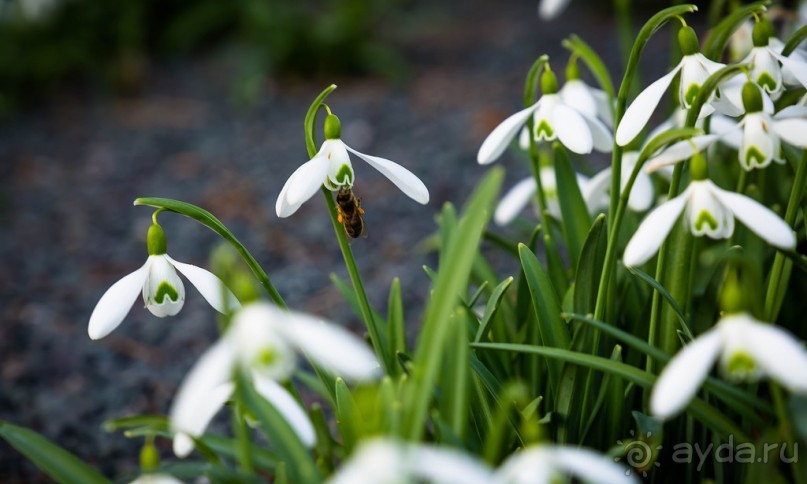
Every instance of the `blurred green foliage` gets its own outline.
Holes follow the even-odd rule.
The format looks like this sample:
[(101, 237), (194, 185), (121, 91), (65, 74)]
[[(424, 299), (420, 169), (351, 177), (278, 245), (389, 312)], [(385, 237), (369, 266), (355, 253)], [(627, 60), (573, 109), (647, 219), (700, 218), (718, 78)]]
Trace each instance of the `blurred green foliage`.
[(77, 79), (102, 79), (120, 93), (136, 92), (147, 70), (150, 61), (156, 58), (187, 55), (226, 47), (239, 69), (240, 97), (249, 99), (257, 81), (272, 73), (295, 74), (305, 76), (374, 73), (393, 75), (401, 71), (403, 64), (400, 57), (381, 34), (385, 33), (384, 21), (394, 16), (404, 0), (119, 0), (0, 0), (0, 113), (12, 110), (21, 103), (41, 96)]

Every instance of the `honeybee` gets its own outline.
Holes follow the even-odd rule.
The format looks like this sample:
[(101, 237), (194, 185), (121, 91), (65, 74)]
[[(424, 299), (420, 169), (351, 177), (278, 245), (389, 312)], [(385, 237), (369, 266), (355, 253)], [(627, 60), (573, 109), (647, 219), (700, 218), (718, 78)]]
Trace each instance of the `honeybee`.
[(365, 213), (360, 205), (361, 199), (356, 197), (350, 187), (341, 187), (337, 193), (336, 197), (336, 201), (338, 213), (338, 220), (343, 226), (348, 236), (352, 238), (357, 238), (362, 236), (366, 236), (365, 224), (361, 216)]

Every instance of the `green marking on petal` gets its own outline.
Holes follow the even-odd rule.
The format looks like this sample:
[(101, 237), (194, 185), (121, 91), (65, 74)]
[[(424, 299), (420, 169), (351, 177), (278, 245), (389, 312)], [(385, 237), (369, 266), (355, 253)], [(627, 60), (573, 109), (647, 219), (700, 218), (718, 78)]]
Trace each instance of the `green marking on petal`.
[(718, 223), (714, 217), (710, 212), (704, 210), (699, 213), (698, 217), (695, 222), (694, 226), (698, 231), (702, 231), (704, 224), (707, 224), (711, 230), (716, 230), (718, 227)]
[(171, 301), (175, 302), (179, 300), (179, 295), (177, 291), (171, 284), (166, 281), (162, 281), (158, 287), (156, 293), (154, 297), (154, 301), (158, 304), (162, 304), (164, 302), (165, 296), (168, 296)]
[(776, 91), (777, 87), (777, 84), (772, 75), (766, 72), (762, 72), (758, 77), (756, 82), (759, 86), (763, 87), (766, 91), (770, 93)]
[(763, 167), (767, 165), (770, 160), (755, 146), (752, 146), (747, 149), (746, 154), (746, 164), (749, 168), (759, 167)]
[(554, 138), (554, 131), (550, 125), (548, 124), (546, 120), (542, 120), (535, 129), (535, 138), (540, 139), (549, 140)]
[(696, 84), (691, 84), (687, 89), (685, 95), (685, 101), (687, 106), (691, 106), (701, 90), (701, 86)]
[(738, 352), (730, 356), (726, 366), (726, 370), (729, 377), (740, 380), (747, 378), (754, 374), (756, 370), (756, 364), (753, 358), (748, 354), (744, 352)]
[(333, 178), (338, 185), (351, 185), (352, 183), (354, 173), (351, 167), (347, 164), (343, 164), (339, 169), (337, 173)]

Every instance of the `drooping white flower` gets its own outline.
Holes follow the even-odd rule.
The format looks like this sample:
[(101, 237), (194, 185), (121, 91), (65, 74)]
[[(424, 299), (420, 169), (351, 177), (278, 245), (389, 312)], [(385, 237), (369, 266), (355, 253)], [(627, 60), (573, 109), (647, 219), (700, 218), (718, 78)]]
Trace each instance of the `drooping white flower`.
[(168, 474), (156, 473), (148, 473), (140, 476), (134, 480), (129, 483), (131, 484), (182, 484), (182, 481)]
[(799, 52), (794, 52), (787, 56), (782, 55), (784, 44), (773, 36), (772, 25), (767, 19), (762, 19), (754, 25), (752, 36), (754, 46), (743, 62), (750, 65), (749, 78), (761, 87), (775, 100), (779, 97), (784, 90), (784, 80), (792, 84), (800, 84), (807, 88), (807, 60)]
[(327, 482), (331, 484), (393, 484), (413, 482), (428, 482), (438, 484), (486, 484), (492, 482), (493, 470), (477, 459), (460, 451), (447, 447), (440, 447), (433, 445), (408, 443), (387, 438), (376, 438), (371, 440), (362, 442), (352, 455)]
[(629, 242), (624, 252), (623, 261), (626, 266), (637, 266), (643, 264), (655, 254), (683, 211), (686, 226), (694, 236), (707, 236), (714, 239), (728, 238), (733, 234), (735, 217), (761, 238), (774, 246), (784, 250), (795, 249), (796, 240), (792, 230), (778, 215), (758, 202), (746, 196), (721, 189), (706, 178), (706, 161), (698, 154), (692, 161), (692, 181), (684, 192), (653, 210), (643, 221)]
[[(590, 211), (595, 211), (608, 207), (610, 199), (608, 195), (611, 187), (611, 166), (608, 166), (592, 177), (585, 185), (581, 185), (581, 192)], [(654, 190), (652, 181), (646, 172), (640, 170), (634, 182), (627, 205), (631, 211), (642, 212), (650, 208), (654, 201)], [(620, 179), (620, 190), (624, 192), (639, 156), (639, 152), (633, 151), (623, 152)]]
[(803, 343), (779, 327), (756, 320), (748, 313), (742, 312), (725, 315), (713, 328), (699, 336), (677, 353), (660, 374), (651, 395), (650, 408), (653, 415), (665, 420), (682, 410), (695, 395), (718, 358), (723, 375), (731, 380), (755, 381), (762, 377), (768, 376), (781, 383), (793, 392), (807, 393), (807, 355)]
[[(534, 177), (530, 176), (520, 181), (503, 196), (494, 213), (494, 222), (499, 225), (506, 225), (513, 221), (531, 202), (537, 202), (536, 197), (537, 187)], [(555, 171), (551, 166), (542, 166), (539, 171), (542, 187), (546, 201), (546, 210), (551, 216), (559, 219), (561, 216)], [(590, 180), (586, 177), (577, 173), (577, 182), (581, 189), (581, 193), (585, 193)]]
[(590, 450), (567, 446), (545, 445), (533, 445), (511, 455), (500, 467), (497, 471), (492, 482), (503, 484), (547, 484), (557, 482), (562, 482), (571, 477), (575, 477), (584, 482), (617, 484), (622, 483), (635, 483), (635, 479), (622, 467), (609, 458)]
[(333, 191), (343, 187), (352, 187), (355, 180), (354, 173), (348, 151), (362, 159), (386, 177), (405, 194), (419, 203), (426, 204), (429, 200), (428, 190), (421, 180), (409, 170), (390, 160), (361, 153), (349, 147), (340, 139), (341, 133), (340, 122), (336, 116), (329, 114), (325, 122), (325, 140), (316, 156), (299, 167), (287, 180), (276, 202), (276, 212), (278, 217), (288, 217), (298, 210), (301, 205), (313, 196), (322, 185)]
[(613, 114), (614, 108), (609, 97), (606, 92), (588, 85), (580, 77), (579, 68), (575, 60), (571, 60), (568, 65), (566, 71), (566, 81), (557, 93), (564, 102), (589, 118), (599, 119), (608, 127), (613, 126)]
[(159, 225), (153, 224), (148, 231), (148, 246), (149, 256), (145, 264), (134, 272), (126, 276), (114, 284), (104, 293), (91, 314), (87, 332), (92, 340), (103, 338), (119, 326), (131, 308), (138, 294), (142, 293), (145, 306), (153, 314), (158, 317), (172, 316), (178, 313), (184, 305), (185, 295), (184, 285), (177, 272), (182, 273), (197, 289), (213, 308), (222, 313), (239, 308), (239, 302), (218, 277), (206, 270), (193, 265), (179, 262), (170, 257), (166, 252), (165, 236)]
[(790, 106), (772, 116), (766, 112), (764, 101), (767, 97), (756, 84), (748, 82), (744, 84), (742, 97), (746, 113), (742, 120), (735, 124), (725, 117), (715, 117), (712, 128), (714, 133), (695, 137), (673, 144), (648, 161), (646, 169), (650, 171), (685, 160), (719, 140), (737, 149), (740, 165), (747, 171), (768, 166), (773, 161), (784, 163), (781, 153), (781, 141), (803, 148), (807, 146), (807, 108), (800, 106)]
[(538, 13), (542, 20), (551, 20), (557, 17), (567, 6), (570, 0), (540, 0), (538, 7)]
[(258, 392), (284, 415), (303, 443), (313, 445), (315, 438), (314, 430), (305, 412), (296, 401), (278, 382), (288, 379), (296, 367), (298, 353), (302, 353), (323, 367), (346, 379), (363, 380), (374, 378), (380, 374), (380, 368), (374, 355), (361, 340), (339, 326), (309, 315), (279, 309), (267, 303), (254, 303), (240, 309), (234, 316), (230, 327), (220, 340), (204, 353), (182, 383), (170, 411), (171, 430), (175, 433), (174, 452), (181, 457), (188, 455), (193, 448), (192, 438), (202, 434), (210, 421), (234, 392), (233, 375), (240, 368), (250, 374)]
[(565, 102), (559, 93), (555, 74), (547, 69), (542, 75), (541, 83), (543, 95), (535, 104), (512, 115), (499, 124), (488, 136), (482, 144), (477, 155), (478, 164), (488, 164), (498, 159), (529, 119), (533, 116), (533, 137), (537, 142), (558, 140), (571, 151), (580, 154), (588, 154), (594, 149), (604, 152), (610, 151), (612, 147), (611, 133), (602, 121), (579, 110)]
[[(694, 31), (689, 27), (682, 27), (678, 34), (679, 44), (684, 55), (676, 67), (667, 74), (652, 83), (637, 96), (633, 102), (627, 109), (616, 130), (616, 141), (621, 146), (627, 145), (637, 136), (646, 125), (667, 89), (680, 70), (679, 102), (681, 107), (689, 109), (700, 91), (701, 87), (708, 77), (725, 65), (710, 60), (700, 53), (698, 41)], [(699, 114), (700, 119), (715, 110), (706, 103)]]

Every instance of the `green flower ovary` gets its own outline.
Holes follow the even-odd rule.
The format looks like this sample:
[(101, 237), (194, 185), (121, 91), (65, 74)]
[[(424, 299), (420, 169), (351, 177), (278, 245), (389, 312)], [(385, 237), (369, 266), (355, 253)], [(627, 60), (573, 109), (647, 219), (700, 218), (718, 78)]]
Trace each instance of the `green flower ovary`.
[(694, 225), (698, 231), (702, 231), (704, 224), (707, 224), (711, 230), (716, 230), (718, 227), (718, 222), (710, 212), (704, 210), (699, 213)]
[(179, 300), (179, 295), (177, 291), (171, 284), (166, 281), (162, 281), (159, 285), (156, 292), (154, 296), (154, 300), (157, 304), (161, 304), (164, 302), (165, 296), (168, 296), (171, 301), (175, 302)]

